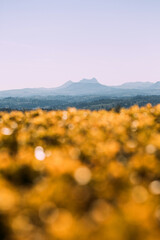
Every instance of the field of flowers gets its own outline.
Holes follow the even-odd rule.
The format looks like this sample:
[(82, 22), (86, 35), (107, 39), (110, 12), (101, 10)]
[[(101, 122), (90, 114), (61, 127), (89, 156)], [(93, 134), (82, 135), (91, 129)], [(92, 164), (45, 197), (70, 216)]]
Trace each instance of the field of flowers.
[(40, 110), (25, 112), (0, 113), (0, 240), (145, 240), (160, 240), (160, 105), (153, 107), (149, 105), (141, 108), (134, 106), (129, 109), (122, 109), (120, 113), (103, 111), (76, 110), (72, 108), (67, 111), (55, 111), (47, 112)]

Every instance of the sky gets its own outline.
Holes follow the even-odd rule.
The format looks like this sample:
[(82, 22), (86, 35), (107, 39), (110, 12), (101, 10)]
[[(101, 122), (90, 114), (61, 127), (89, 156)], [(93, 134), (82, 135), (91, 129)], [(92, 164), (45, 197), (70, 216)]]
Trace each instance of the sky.
[(0, 0), (0, 90), (21, 88), (42, 87), (57, 87), (69, 80), (78, 81), (84, 78), (97, 78), (100, 83), (107, 85), (118, 85), (125, 82), (148, 81), (155, 82), (160, 80), (160, 0), (94, 0), (29, 0), (25, 1), (19, 0)]

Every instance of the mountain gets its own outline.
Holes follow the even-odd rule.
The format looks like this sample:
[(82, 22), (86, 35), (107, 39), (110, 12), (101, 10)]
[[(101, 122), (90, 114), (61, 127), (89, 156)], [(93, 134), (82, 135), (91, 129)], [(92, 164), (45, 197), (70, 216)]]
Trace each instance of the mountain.
[(153, 85), (155, 85), (153, 83), (149, 82), (127, 82), (129, 83), (125, 83), (117, 87), (120, 87), (118, 88), (129, 89), (143, 89), (151, 87)]
[(0, 98), (15, 97), (23, 97), (28, 98), (37, 97), (58, 96), (56, 95), (65, 96), (80, 96), (84, 95), (87, 96), (91, 95), (96, 96), (120, 97), (134, 96), (141, 95), (160, 95), (160, 81), (156, 82), (157, 83), (145, 82), (131, 82), (125, 83), (119, 86), (107, 86), (100, 83), (98, 81), (95, 77), (91, 79), (83, 79), (78, 82), (67, 81), (66, 83), (59, 87), (53, 88), (31, 88), (19, 89), (4, 91), (0, 91)]
[(151, 88), (154, 89), (160, 89), (160, 81), (158, 81), (152, 85)]
[(0, 98), (13, 97), (24, 97), (41, 96), (45, 96), (46, 94), (49, 95), (53, 93), (52, 89), (42, 88), (26, 88), (22, 89), (16, 89), (12, 90), (0, 91)]
[(27, 97), (40, 96), (59, 95), (100, 95), (105, 94), (112, 89), (112, 87), (108, 87), (99, 83), (95, 78), (91, 78), (93, 79), (82, 79), (81, 81), (77, 82), (67, 81), (66, 83), (59, 87), (55, 88), (31, 88), (19, 89), (3, 91), (0, 91), (0, 98), (13, 97)]
[(80, 83), (88, 83), (95, 84), (99, 84), (98, 80), (95, 78), (91, 78), (93, 79), (84, 79), (80, 80)]
[(82, 79), (81, 81), (77, 82), (72, 82), (70, 81), (60, 87), (55, 89), (55, 93), (61, 95), (88, 95), (86, 94), (93, 95), (100, 95), (105, 94), (111, 90), (113, 88), (101, 84), (96, 80), (98, 79), (93, 78), (91, 79)]
[(68, 81), (61, 86), (56, 89), (59, 89), (66, 88), (73, 84), (74, 83), (70, 80)]

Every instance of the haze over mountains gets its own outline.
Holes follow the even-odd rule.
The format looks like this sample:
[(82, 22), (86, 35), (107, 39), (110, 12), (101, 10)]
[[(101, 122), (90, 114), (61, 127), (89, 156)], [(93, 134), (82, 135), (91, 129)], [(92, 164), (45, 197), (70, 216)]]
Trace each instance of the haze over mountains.
[(46, 96), (54, 96), (59, 95), (72, 96), (93, 95), (97, 96), (122, 97), (130, 96), (143, 95), (160, 95), (160, 81), (159, 81), (155, 83), (149, 82), (130, 82), (117, 86), (107, 86), (99, 83), (97, 79), (95, 78), (91, 78), (93, 79), (82, 79), (82, 80), (78, 82), (74, 82), (70, 81), (67, 82), (61, 86), (56, 88), (30, 88), (20, 89), (14, 90), (0, 91), (0, 98), (15, 97), (32, 97), (41, 96), (45, 97)]

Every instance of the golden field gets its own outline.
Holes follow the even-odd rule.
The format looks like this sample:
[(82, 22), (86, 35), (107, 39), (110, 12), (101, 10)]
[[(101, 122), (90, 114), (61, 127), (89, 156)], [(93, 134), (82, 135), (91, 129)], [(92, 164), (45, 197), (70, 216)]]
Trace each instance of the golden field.
[(160, 105), (153, 107), (149, 105), (141, 108), (134, 106), (129, 109), (123, 109), (118, 113), (111, 111), (96, 111), (69, 109), (65, 111), (55, 111), (47, 112), (40, 110), (25, 112), (0, 113), (0, 240), (145, 240), (158, 240), (160, 235)]

